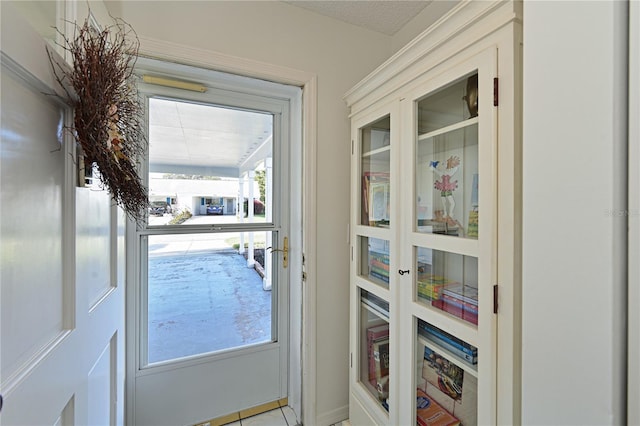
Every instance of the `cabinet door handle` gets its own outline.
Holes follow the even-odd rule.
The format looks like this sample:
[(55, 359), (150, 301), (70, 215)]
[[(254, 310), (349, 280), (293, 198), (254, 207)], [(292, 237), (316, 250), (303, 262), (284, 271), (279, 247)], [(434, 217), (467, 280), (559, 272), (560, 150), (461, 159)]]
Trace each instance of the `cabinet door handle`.
[(398, 270), (398, 272), (400, 275), (409, 274), (410, 272), (410, 270)]

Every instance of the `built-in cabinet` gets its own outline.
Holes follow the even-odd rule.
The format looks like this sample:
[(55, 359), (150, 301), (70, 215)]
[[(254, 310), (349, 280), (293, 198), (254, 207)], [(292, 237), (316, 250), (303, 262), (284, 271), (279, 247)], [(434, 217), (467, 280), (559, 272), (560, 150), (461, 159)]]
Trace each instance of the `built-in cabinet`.
[(520, 62), (521, 4), (508, 2), (463, 2), (357, 85), (344, 97), (351, 109), (351, 279), (350, 418), (353, 425), (442, 425), (511, 424), (519, 420), (519, 318), (520, 256), (519, 244), (520, 190)]

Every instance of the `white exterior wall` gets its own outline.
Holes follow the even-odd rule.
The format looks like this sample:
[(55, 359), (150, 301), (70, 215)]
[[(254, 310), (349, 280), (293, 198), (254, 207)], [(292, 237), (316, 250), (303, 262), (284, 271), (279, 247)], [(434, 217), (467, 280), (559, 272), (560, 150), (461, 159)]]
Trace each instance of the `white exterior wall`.
[(626, 91), (625, 58), (625, 2), (548, 2), (524, 1), (524, 164), (523, 277), (522, 420), (524, 425), (607, 425), (624, 423), (624, 373), (625, 216), (625, 95)]

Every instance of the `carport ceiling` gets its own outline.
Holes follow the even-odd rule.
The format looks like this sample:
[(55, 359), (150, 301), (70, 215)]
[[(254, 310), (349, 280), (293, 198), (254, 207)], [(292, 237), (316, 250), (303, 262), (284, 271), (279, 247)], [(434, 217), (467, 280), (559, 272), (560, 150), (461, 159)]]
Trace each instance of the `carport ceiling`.
[(152, 98), (149, 107), (149, 136), (150, 172), (238, 177), (241, 171), (254, 169), (258, 161), (271, 154), (272, 116), (269, 114), (245, 111), (200, 104)]

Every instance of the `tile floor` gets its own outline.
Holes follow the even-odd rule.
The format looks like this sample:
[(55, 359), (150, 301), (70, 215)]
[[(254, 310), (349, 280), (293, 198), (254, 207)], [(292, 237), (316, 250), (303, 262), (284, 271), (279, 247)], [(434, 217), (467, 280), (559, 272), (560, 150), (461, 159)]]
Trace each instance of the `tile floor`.
[[(300, 426), (296, 421), (295, 414), (291, 408), (286, 406), (269, 411), (228, 424), (227, 426)], [(341, 426), (349, 423), (340, 422), (330, 426)]]
[(250, 417), (228, 424), (228, 426), (297, 426), (296, 416), (290, 407), (285, 406)]

